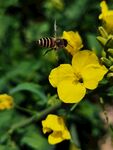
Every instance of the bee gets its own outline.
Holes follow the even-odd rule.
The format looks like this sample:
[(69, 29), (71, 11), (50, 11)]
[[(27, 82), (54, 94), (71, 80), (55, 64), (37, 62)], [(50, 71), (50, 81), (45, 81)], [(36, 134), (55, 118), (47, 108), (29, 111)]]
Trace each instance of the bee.
[(38, 40), (37, 43), (39, 46), (47, 48), (51, 48), (45, 52), (47, 53), (49, 51), (53, 50), (51, 49), (58, 50), (61, 48), (65, 48), (68, 44), (67, 40), (62, 38), (57, 38), (56, 35), (56, 27), (57, 29), (56, 25), (56, 21), (55, 19), (54, 26), (54, 37), (45, 37)]
[(42, 47), (49, 48), (51, 48), (57, 50), (61, 48), (65, 48), (66, 47), (68, 43), (66, 39), (59, 38), (49, 37), (51, 38), (46, 37), (44, 38), (42, 38), (37, 41), (37, 44)]

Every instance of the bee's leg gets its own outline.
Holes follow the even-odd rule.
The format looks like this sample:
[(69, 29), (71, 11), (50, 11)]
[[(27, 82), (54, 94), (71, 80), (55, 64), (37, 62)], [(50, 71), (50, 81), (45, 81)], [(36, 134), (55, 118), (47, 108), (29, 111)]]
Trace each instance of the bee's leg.
[(49, 52), (55, 49), (52, 48), (50, 49), (46, 50), (43, 55), (43, 56), (47, 54)]

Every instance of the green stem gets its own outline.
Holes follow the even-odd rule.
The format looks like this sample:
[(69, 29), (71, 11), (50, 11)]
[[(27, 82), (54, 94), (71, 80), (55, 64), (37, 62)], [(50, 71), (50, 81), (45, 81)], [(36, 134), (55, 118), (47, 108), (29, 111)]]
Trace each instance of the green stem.
[(52, 112), (53, 112), (61, 106), (61, 102), (59, 101), (60, 102), (56, 103), (56, 105), (50, 107), (39, 113), (39, 112), (32, 116), (32, 117), (25, 119), (18, 123), (13, 125), (9, 130), (8, 133), (11, 134), (17, 129), (25, 126), (35, 121), (38, 121), (45, 117), (46, 115)]
[(36, 114), (36, 111), (30, 110), (26, 108), (21, 107), (17, 105), (14, 105), (15, 108), (22, 111), (26, 112), (32, 115)]
[(76, 103), (71, 107), (70, 111), (75, 111), (73, 110), (77, 107), (78, 103)]

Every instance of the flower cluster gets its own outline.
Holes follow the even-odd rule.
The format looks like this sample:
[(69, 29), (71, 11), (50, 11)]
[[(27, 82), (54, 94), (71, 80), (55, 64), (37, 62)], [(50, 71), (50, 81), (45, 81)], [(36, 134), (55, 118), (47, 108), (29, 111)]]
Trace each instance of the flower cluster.
[(107, 1), (103, 1), (100, 3), (101, 9), (101, 15), (100, 13), (99, 18), (102, 22), (102, 26), (99, 27), (100, 36), (97, 37), (98, 41), (100, 42), (103, 47), (104, 53), (103, 57), (101, 57), (101, 60), (104, 65), (107, 66), (108, 70), (109, 68), (109, 73), (107, 75), (108, 78), (113, 78), (113, 20), (112, 22), (113, 18), (113, 10), (109, 10), (107, 5), (106, 2)]

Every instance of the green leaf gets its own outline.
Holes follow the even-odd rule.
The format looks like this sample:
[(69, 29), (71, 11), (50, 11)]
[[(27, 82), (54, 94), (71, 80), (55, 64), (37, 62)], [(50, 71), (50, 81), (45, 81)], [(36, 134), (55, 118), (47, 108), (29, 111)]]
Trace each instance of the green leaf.
[[(19, 83), (21, 80), (21, 83), (23, 78), (23, 81), (30, 80), (36, 80), (36, 81), (40, 79), (41, 77), (41, 76), (38, 72), (36, 75), (36, 71), (40, 68), (40, 62), (37, 62), (33, 60), (31, 61), (25, 60), (21, 62), (20, 61), (19, 65), (10, 66), (10, 67), (9, 69), (7, 65), (7, 67), (8, 73), (4, 74), (3, 74), (1, 70), (1, 74), (2, 74), (0, 81), (0, 90), (4, 89), (5, 87), (6, 89), (6, 83), (8, 88), (8, 83), (10, 80), (16, 83), (17, 82)], [(4, 66), (3, 66), (4, 68), (6, 67)]]
[(27, 145), (33, 148), (35, 149), (33, 150), (53, 150), (54, 148), (54, 146), (48, 144), (47, 139), (46, 139), (41, 135), (37, 132), (39, 131), (36, 131), (36, 133), (29, 133), (25, 135), (27, 136), (24, 136), (24, 137), (21, 142), (22, 142), (22, 145)]
[(0, 145), (0, 150), (5, 150), (6, 146), (2, 145)]
[(42, 90), (41, 92), (40, 86), (37, 84), (33, 83), (29, 83), (25, 82), (27, 83), (22, 83), (15, 87), (16, 88), (11, 89), (9, 93), (12, 94), (16, 93), (17, 92), (23, 91), (24, 90), (37, 94), (38, 97), (44, 101), (46, 101), (47, 100), (45, 95), (44, 94)]
[(101, 48), (98, 42), (97, 43), (96, 35), (92, 34), (87, 34), (87, 40), (89, 48), (93, 50), (97, 55), (100, 55), (101, 53), (100, 47)]
[(12, 144), (13, 145), (0, 145), (0, 150), (19, 150), (19, 148)]
[(107, 95), (113, 97), (113, 86), (109, 87), (107, 91)]
[(13, 113), (13, 110), (2, 110), (4, 111), (0, 111), (0, 130), (2, 128), (3, 130), (3, 127), (8, 126), (7, 122), (8, 123), (11, 121)]
[(27, 29), (26, 27), (26, 33), (25, 31), (26, 36), (25, 34), (27, 40), (30, 41), (35, 40), (41, 37), (40, 36), (42, 37), (45, 36), (45, 32), (46, 34), (49, 28), (49, 24), (47, 22), (35, 24), (32, 22), (31, 22), (28, 27)]
[(73, 145), (74, 144), (77, 146), (75, 147), (80, 147), (80, 142), (78, 136), (77, 130), (75, 124), (71, 124), (70, 130), (72, 138)]
[[(6, 37), (6, 32), (11, 24), (12, 21), (14, 21), (11, 17), (3, 15), (0, 15), (0, 21), (2, 21), (2, 23), (0, 23), (0, 40), (1, 40), (3, 40), (1, 39)], [(1, 45), (0, 44), (0, 46), (1, 46)], [(0, 42), (1, 42), (1, 41), (0, 41)]]
[(98, 124), (98, 121), (96, 117), (94, 116), (98, 115), (98, 114), (100, 110), (100, 109), (99, 105), (94, 105), (90, 102), (85, 99), (82, 103), (80, 103), (79, 107), (80, 105), (79, 114), (80, 114), (85, 117), (89, 119), (93, 124)]

